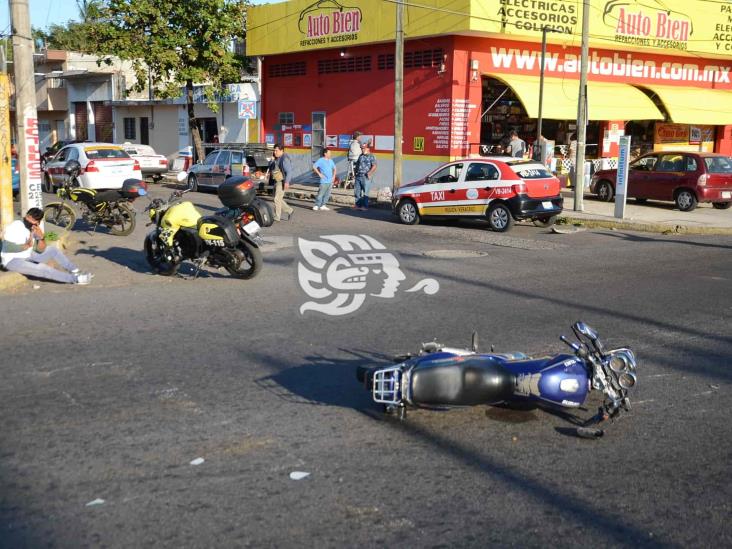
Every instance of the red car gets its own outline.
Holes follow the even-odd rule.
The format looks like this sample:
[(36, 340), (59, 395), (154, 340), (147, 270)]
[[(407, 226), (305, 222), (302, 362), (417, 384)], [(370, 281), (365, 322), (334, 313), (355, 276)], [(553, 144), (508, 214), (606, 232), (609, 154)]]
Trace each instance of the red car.
[[(643, 155), (630, 164), (628, 172), (627, 196), (632, 197), (642, 203), (649, 199), (668, 201), (674, 201), (680, 211), (691, 211), (701, 202), (711, 202), (715, 209), (726, 209), (732, 206), (732, 157), (713, 153), (677, 151), (663, 151)], [(615, 194), (617, 169), (598, 171), (593, 175), (589, 191), (604, 201), (611, 201)]]
[(393, 197), (393, 208), (402, 223), (410, 225), (417, 224), (422, 217), (445, 218), (482, 218), (488, 221), (490, 229), (499, 232), (507, 231), (515, 220), (532, 220), (538, 227), (551, 227), (562, 210), (563, 201), (560, 191), (560, 182), (542, 164), (517, 158), (505, 157), (481, 157), (452, 161), (434, 170), (423, 179), (400, 187)]

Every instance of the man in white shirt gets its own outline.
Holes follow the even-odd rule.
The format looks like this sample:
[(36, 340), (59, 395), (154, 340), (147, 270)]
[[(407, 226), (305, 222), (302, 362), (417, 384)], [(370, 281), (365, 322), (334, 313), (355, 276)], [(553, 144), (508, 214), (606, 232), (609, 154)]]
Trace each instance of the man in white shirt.
[[(93, 275), (89, 273), (82, 273), (57, 247), (48, 247), (44, 239), (44, 233), (39, 224), (43, 219), (43, 211), (38, 208), (30, 208), (23, 219), (14, 221), (8, 225), (4, 232), (0, 257), (3, 266), (9, 271), (39, 278), (53, 280), (58, 282), (84, 285), (89, 283)], [(65, 270), (54, 269), (44, 263), (53, 260)]]
[(361, 154), (361, 144), (358, 138), (362, 135), (360, 131), (356, 131), (352, 134), (352, 138), (349, 144), (349, 149), (347, 157), (348, 161), (348, 179), (353, 182), (355, 179), (355, 169), (356, 163)]

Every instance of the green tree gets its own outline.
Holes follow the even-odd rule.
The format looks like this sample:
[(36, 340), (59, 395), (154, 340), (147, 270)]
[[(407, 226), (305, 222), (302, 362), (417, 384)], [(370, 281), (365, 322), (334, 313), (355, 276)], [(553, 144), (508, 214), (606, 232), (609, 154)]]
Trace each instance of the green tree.
[(215, 94), (228, 83), (238, 82), (247, 67), (247, 59), (234, 53), (234, 40), (244, 41), (247, 0), (197, 0), (193, 2), (182, 2), (178, 0), (108, 0), (101, 10), (100, 21), (94, 27), (97, 46), (100, 52), (131, 61), (136, 79), (133, 89), (139, 92), (151, 85), (157, 98), (177, 98), (184, 86), (187, 101), (189, 125), (198, 157), (203, 157), (200, 130), (194, 112), (193, 95), (194, 83), (205, 85), (205, 94), (211, 109), (216, 111)]
[(95, 53), (97, 48), (94, 39), (94, 28), (99, 22), (104, 4), (101, 0), (76, 0), (79, 21), (69, 21), (66, 25), (53, 24), (46, 31), (36, 28), (32, 28), (32, 35), (36, 44), (40, 43), (51, 49), (55, 49), (91, 53)]

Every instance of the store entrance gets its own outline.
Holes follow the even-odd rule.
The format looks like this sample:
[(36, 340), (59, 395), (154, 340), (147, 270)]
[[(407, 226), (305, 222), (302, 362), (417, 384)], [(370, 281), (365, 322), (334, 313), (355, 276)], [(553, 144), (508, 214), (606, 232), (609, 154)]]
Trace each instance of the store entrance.
[[(502, 81), (491, 77), (483, 77), (482, 82), (482, 102), (480, 136), (481, 154), (503, 154), (510, 138), (510, 133), (515, 130), (526, 143), (529, 151), (536, 139), (537, 119), (529, 117), (523, 104), (513, 89)], [(576, 138), (576, 120), (558, 120), (542, 118), (542, 133), (547, 140), (555, 142), (554, 157), (560, 159), (570, 159), (570, 143)], [(598, 146), (600, 134), (600, 121), (590, 121), (587, 126), (586, 151), (586, 159), (598, 158), (599, 154)], [(544, 97), (545, 109), (552, 97)]]

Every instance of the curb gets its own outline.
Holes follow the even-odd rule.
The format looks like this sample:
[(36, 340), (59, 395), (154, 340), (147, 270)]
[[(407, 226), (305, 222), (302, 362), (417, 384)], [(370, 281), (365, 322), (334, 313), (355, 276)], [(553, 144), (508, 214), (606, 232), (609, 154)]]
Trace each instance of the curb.
[[(10, 290), (29, 282), (29, 279), (25, 276), (19, 273), (3, 271), (0, 271), (0, 292)], [(63, 250), (67, 249), (68, 231), (64, 231), (59, 237), (55, 244)]]
[(566, 221), (569, 224), (579, 224), (588, 228), (600, 228), (617, 229), (666, 234), (705, 235), (732, 235), (732, 228), (726, 227), (693, 227), (685, 225), (674, 225), (665, 223), (640, 222), (624, 220), (613, 220), (589, 217), (577, 217), (577, 216), (561, 214), (559, 218)]

